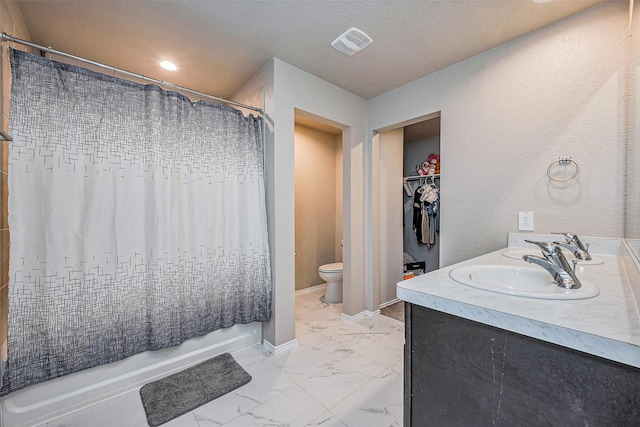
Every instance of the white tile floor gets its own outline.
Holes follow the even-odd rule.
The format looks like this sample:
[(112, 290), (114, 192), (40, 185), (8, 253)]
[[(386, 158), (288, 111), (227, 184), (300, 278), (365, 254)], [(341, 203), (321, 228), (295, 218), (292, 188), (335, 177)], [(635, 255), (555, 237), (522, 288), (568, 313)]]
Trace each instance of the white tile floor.
[[(328, 305), (320, 301), (323, 291), (322, 287), (296, 296), (296, 336), (299, 346), (276, 355), (268, 355), (259, 345), (234, 353), (234, 357), (253, 378), (248, 384), (163, 425), (167, 427), (257, 426), (296, 426), (351, 427), (402, 426), (404, 323), (382, 315), (351, 321), (341, 319), (342, 304)], [(47, 423), (46, 427), (141, 427), (147, 424), (138, 389), (103, 403)]]

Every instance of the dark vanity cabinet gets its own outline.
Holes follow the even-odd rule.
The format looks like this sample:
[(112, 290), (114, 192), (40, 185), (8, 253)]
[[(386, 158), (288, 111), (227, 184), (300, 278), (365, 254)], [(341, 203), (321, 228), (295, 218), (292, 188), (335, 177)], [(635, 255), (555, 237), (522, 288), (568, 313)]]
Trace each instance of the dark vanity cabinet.
[(515, 333), (405, 302), (405, 367), (404, 426), (425, 427), (544, 426), (640, 427), (640, 369)]

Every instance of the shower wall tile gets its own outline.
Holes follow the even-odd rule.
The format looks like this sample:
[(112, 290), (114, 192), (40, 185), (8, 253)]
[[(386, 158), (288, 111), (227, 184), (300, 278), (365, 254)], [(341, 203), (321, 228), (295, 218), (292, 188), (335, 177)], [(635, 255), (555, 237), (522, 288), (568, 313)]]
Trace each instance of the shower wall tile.
[(0, 288), (0, 359), (7, 359), (7, 345), (8, 323), (8, 284), (6, 284)]
[(1, 146), (0, 151), (1, 162), (1, 166), (0, 171), (4, 173), (8, 173), (8, 152), (9, 142), (7, 141), (2, 141), (0, 142)]
[(3, 77), (2, 82), (2, 129), (8, 133), (8, 119), (10, 104), (11, 82), (10, 78), (11, 74), (3, 65), (3, 70), (2, 75), (7, 77)]
[[(0, 171), (5, 173), (9, 173), (9, 167), (8, 163), (9, 159), (9, 141), (1, 141), (0, 144), (2, 145), (0, 151), (0, 157), (2, 158), (0, 164)], [(4, 117), (2, 121), (4, 124)], [(3, 127), (4, 130), (7, 127)]]
[(0, 230), (8, 229), (8, 176), (5, 172), (0, 172)]
[(2, 260), (0, 267), (0, 281), (3, 285), (8, 283), (9, 279), (9, 251), (10, 237), (10, 233), (8, 229), (3, 229), (5, 230), (0, 230), (0, 248)]
[(17, 1), (8, 1), (0, 1), (0, 18), (1, 16), (0, 25), (1, 25), (0, 29), (1, 31), (19, 38), (27, 40), (31, 40), (31, 38), (23, 17), (19, 5)]
[(0, 4), (0, 30), (6, 33), (10, 33), (14, 25), (12, 15), (11, 17), (11, 12), (6, 2), (2, 1)]
[(2, 49), (2, 68), (0, 74), (2, 78), (2, 106), (3, 130), (7, 130), (6, 122), (9, 112), (10, 99), (11, 87), (11, 73), (10, 62), (7, 49)]

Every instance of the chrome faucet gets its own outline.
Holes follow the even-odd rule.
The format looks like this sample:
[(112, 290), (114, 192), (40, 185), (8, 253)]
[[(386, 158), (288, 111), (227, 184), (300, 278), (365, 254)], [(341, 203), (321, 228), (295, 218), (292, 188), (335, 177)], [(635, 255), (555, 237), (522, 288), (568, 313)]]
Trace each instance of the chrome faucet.
[(588, 252), (589, 242), (585, 246), (576, 234), (568, 232), (552, 232), (552, 234), (561, 234), (565, 236), (567, 243), (561, 242), (554, 242), (554, 243), (566, 248), (572, 252), (577, 259), (585, 261), (592, 260), (590, 253)]
[(542, 250), (544, 258), (532, 255), (527, 255), (523, 256), (523, 260), (527, 262), (539, 265), (549, 272), (558, 286), (568, 289), (577, 289), (581, 287), (581, 283), (575, 274), (575, 269), (576, 261), (573, 262), (573, 269), (562, 252), (560, 245), (550, 242), (543, 242), (524, 240), (529, 243), (535, 244)]

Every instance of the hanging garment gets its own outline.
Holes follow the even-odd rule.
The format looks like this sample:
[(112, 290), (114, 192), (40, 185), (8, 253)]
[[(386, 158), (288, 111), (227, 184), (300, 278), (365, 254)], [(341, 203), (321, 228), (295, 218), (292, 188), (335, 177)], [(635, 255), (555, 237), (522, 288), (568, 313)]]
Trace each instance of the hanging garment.
[(432, 203), (437, 200), (439, 195), (439, 191), (438, 187), (433, 184), (425, 184), (421, 189), (421, 194), (420, 201), (428, 203)]
[(419, 189), (414, 193), (413, 216), (413, 230), (416, 235), (416, 239), (419, 244), (422, 243), (422, 203), (420, 199), (421, 194)]
[(421, 224), (422, 230), (422, 244), (430, 244), (430, 222), (428, 209), (428, 205), (423, 202), (421, 206), (422, 214), (421, 216), (422, 220)]
[(429, 248), (435, 245), (436, 237), (436, 230), (435, 211), (436, 207), (435, 202), (428, 204), (427, 209), (427, 214), (429, 226), (429, 231), (427, 244)]
[(432, 204), (432, 209), (435, 215), (435, 230), (438, 234), (440, 230), (440, 211), (439, 206), (440, 202), (440, 198), (438, 197), (436, 201)]

